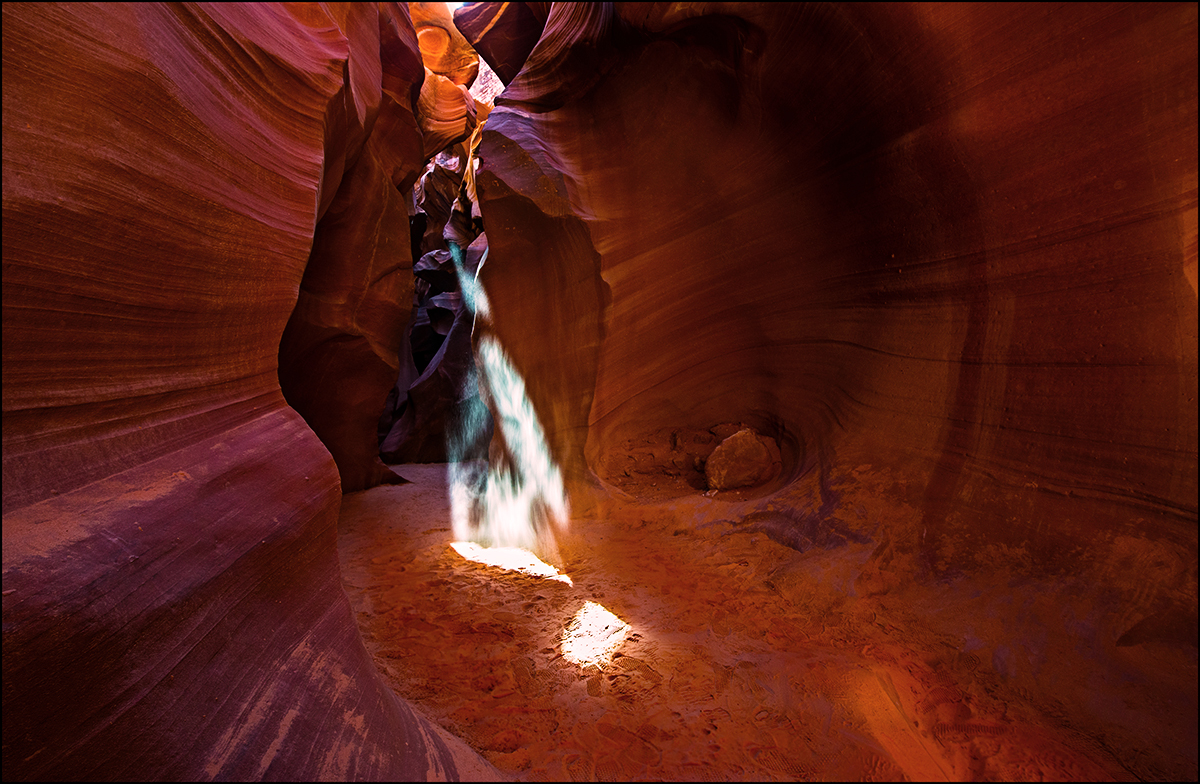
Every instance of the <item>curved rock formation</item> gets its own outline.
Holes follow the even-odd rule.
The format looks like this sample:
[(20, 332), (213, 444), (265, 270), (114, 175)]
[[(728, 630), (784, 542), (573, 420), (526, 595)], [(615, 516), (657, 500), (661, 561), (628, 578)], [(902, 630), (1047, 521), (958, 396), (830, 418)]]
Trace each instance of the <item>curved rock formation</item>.
[[(334, 197), (320, 214), (298, 299), (280, 344), (280, 383), (288, 403), (302, 415), (332, 453), (339, 468), (343, 493), (403, 480), (379, 462), (373, 438), (381, 406), (398, 372), (398, 357), (412, 284), (412, 263), (406, 207), (401, 194), (412, 187), (423, 163), (423, 137), (414, 120), (413, 93), (420, 89), (423, 71), (412, 52), (412, 41), (394, 23), (372, 24), (369, 15), (359, 23), (367, 44), (393, 54), (393, 58), (351, 58), (349, 90), (327, 121), (324, 182), (332, 182)], [(345, 11), (352, 18), (366, 12)]]
[[(496, 775), (474, 753), (420, 718), (381, 682), (356, 630), (338, 577), (335, 537), (340, 490), (377, 482), (374, 420), (396, 371), (396, 345), (411, 292), (409, 244), (401, 195), (425, 163), (413, 108), (423, 75), (414, 30), (403, 6), (127, 5), (4, 6), (4, 753), (5, 779), (399, 779)], [(275, 367), (284, 383), (326, 445), (284, 401)]]
[(485, 60), (501, 82), (507, 85), (515, 78), (540, 38), (549, 11), (547, 3), (510, 2), (506, 3), (473, 3), (456, 10), (454, 14), (454, 22), (474, 49)]
[[(998, 9), (737, 7), (640, 7), (628, 10), (555, 4), (540, 40), (490, 116), (481, 147), (480, 196), (491, 249), (483, 284), (509, 311), (495, 314), (496, 328), (529, 379), (544, 379), (540, 407), (568, 463), (586, 457), (595, 468), (620, 439), (663, 426), (702, 427), (731, 419), (783, 430), (795, 474), (854, 451), (896, 464), (920, 463), (932, 558), (944, 542), (981, 536), (1026, 542), (1042, 557), (1055, 558), (1097, 526), (1117, 531), (1133, 513), (1146, 537), (1195, 545), (1195, 154), (1189, 146), (1195, 98), (1183, 87), (1193, 56), (1194, 11), (1185, 8), (1031, 11), (1026, 19)], [(998, 68), (1024, 24), (1043, 30), (1018, 67)], [(545, 350), (546, 319), (571, 340)], [(1126, 68), (1130, 53), (1146, 53), (1141, 69)], [(1103, 102), (1094, 123), (1078, 120)], [(999, 525), (1018, 508), (1022, 523)], [(1081, 42), (1057, 51), (1078, 30)]]
[[(491, 251), (480, 278), (495, 303), (495, 329), (524, 378), (578, 502), (591, 494), (592, 476), (632, 489), (616, 468), (629, 445), (738, 420), (778, 440), (785, 485), (729, 498), (792, 505), (810, 480), (818, 483), (820, 515), (838, 513), (836, 482), (867, 475), (897, 477), (896, 503), (920, 510), (910, 525), (887, 530), (864, 574), (893, 585), (924, 576), (951, 579), (975, 569), (1076, 579), (1096, 625), (1088, 634), (1096, 653), (1058, 693), (1085, 700), (1088, 678), (1112, 671), (1114, 648), (1135, 638), (1194, 647), (1197, 584), (1196, 11), (1194, 6), (1027, 7), (553, 4), (535, 47), (522, 55), (522, 34), (500, 26), (521, 11), (460, 10), (455, 16), (468, 39), (497, 70), (523, 62), (489, 118), (480, 151), (479, 197)], [(697, 493), (665, 463), (654, 492)], [(1195, 692), (1194, 670), (1178, 673), (1180, 693)], [(480, 20), (493, 12), (495, 37)]]
[[(478, 4), (455, 11), (456, 35), (437, 4), (345, 5), (4, 5), (3, 764), (7, 779), (399, 779), (497, 776), (473, 751), (423, 719), (378, 678), (339, 581), (335, 534), (340, 494), (398, 480), (377, 455), (381, 410), (410, 389), (435, 401), (401, 433), (418, 452), (468, 375), (466, 317), (447, 289), (422, 300), (439, 351), (418, 378), (408, 337), (415, 255), (473, 241), (492, 332), (521, 375), (578, 510), (602, 511), (611, 498), (676, 505), (647, 514), (666, 536), (727, 522), (802, 555), (858, 544), (864, 560), (838, 579), (839, 602), (913, 588), (934, 608), (981, 584), (990, 616), (942, 630), (954, 654), (1102, 745), (1133, 777), (1195, 779), (1197, 542), (1197, 11), (1195, 5)], [(744, 425), (779, 445), (768, 478), (704, 495), (703, 461)], [(427, 234), (413, 241), (409, 192), (431, 157), (453, 145), (461, 169), (432, 174)], [(479, 171), (469, 160), (481, 109), (468, 90), (478, 68), (468, 42), (507, 86), (479, 136)], [(919, 712), (946, 736), (976, 734), (957, 696)], [(766, 584), (782, 606), (803, 581), (797, 568)]]
[(427, 69), (448, 79), (453, 83), (470, 88), (479, 72), (479, 57), (456, 27), (447, 4), (440, 2), (407, 3), (411, 14), (413, 26), (416, 32), (423, 63)]
[(448, 146), (469, 136), (476, 126), (476, 109), (475, 102), (468, 89), (439, 74), (426, 70), (417, 111), (422, 119), (421, 131), (425, 140), (425, 159), (429, 158)]

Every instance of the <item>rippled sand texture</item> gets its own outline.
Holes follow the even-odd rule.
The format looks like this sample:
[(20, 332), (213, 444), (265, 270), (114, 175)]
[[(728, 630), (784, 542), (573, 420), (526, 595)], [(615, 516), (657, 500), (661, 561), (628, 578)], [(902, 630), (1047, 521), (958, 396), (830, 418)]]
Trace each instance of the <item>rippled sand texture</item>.
[[(563, 567), (573, 586), (469, 563), (452, 550), (443, 466), (406, 466), (414, 483), (348, 495), (343, 503), (340, 542), (343, 577), (368, 647), (398, 693), (514, 777), (535, 780), (784, 780), (1107, 779), (1129, 777), (1099, 745), (1064, 729), (1009, 692), (979, 658), (924, 630), (912, 615), (889, 615), (882, 599), (845, 600), (857, 569), (875, 547), (868, 543), (801, 555), (757, 533), (731, 533), (727, 526), (691, 526), (665, 507), (620, 508), (600, 519), (573, 520), (571, 533), (561, 539)], [(606, 667), (581, 669), (562, 658), (560, 636), (572, 617), (587, 600), (600, 603), (632, 626), (631, 635)]]

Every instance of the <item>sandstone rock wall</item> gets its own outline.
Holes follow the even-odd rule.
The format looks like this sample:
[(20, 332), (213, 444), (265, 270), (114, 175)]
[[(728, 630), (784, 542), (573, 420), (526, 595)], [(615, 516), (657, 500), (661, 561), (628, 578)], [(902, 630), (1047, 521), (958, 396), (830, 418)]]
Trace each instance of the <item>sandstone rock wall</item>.
[[(468, 749), (433, 728), (383, 685), (357, 634), (338, 575), (334, 534), (341, 491), (377, 483), (386, 471), (374, 453), (374, 419), (395, 377), (397, 343), (413, 288), (403, 193), (424, 165), (422, 136), (414, 112), (424, 73), (412, 23), (404, 5), (26, 5), (5, 5), (3, 81), (4, 425), (4, 770), (6, 779), (400, 779), (496, 775)], [(284, 402), (280, 380), (310, 426)]]
[(383, 465), (378, 455), (377, 425), (388, 394), (397, 382), (413, 290), (413, 263), (407, 200), (427, 160), (447, 146), (468, 137), (475, 128), (475, 102), (465, 87), (475, 77), (478, 59), (450, 24), (444, 4), (414, 4), (418, 14), (416, 39), (411, 25), (367, 23), (374, 13), (367, 5), (333, 9), (344, 27), (356, 25), (364, 39), (384, 54), (364, 64), (351, 59), (348, 87), (341, 102), (333, 102), (326, 127), (326, 173), (322, 207), (299, 297), (280, 345), (280, 382), (288, 403), (302, 415), (335, 457), (345, 493), (404, 480)]
[[(1042, 695), (1093, 737), (1122, 738), (1113, 752), (1132, 771), (1146, 752), (1159, 770), (1193, 770), (1197, 565), (1197, 23), (1195, 6), (821, 6), (779, 4), (573, 5), (456, 13), (466, 38), (508, 82), (482, 133), (477, 189), (491, 252), (479, 276), (494, 303), (493, 326), (526, 384), (579, 511), (603, 517), (607, 497), (623, 490), (646, 502), (677, 498), (678, 525), (769, 516), (771, 539), (802, 551), (815, 533), (851, 519), (873, 526), (875, 549), (841, 595), (902, 597), (917, 585), (952, 594), (972, 578), (988, 582), (1015, 612), (948, 623), (959, 640), (996, 651), (991, 666), (1025, 695)], [(706, 499), (697, 464), (724, 422), (748, 426), (779, 443), (782, 474), (758, 487)], [(1129, 709), (1104, 685), (1124, 678), (1148, 696), (1160, 674), (1179, 703)], [(529, 49), (521, 27), (541, 33)]]
[[(468, 137), (482, 113), (471, 96), (471, 43), (508, 86), (482, 133), (475, 185), (490, 248), (479, 278), (494, 304), (491, 325), (523, 376), (557, 458), (577, 493), (607, 479), (630, 440), (672, 429), (703, 434), (722, 422), (749, 426), (779, 443), (783, 473), (771, 491), (863, 467), (892, 470), (916, 519), (879, 546), (860, 589), (907, 579), (893, 566), (911, 557), (925, 576), (972, 568), (984, 553), (1017, 552), (1039, 571), (1081, 574), (1107, 592), (1116, 645), (1195, 641), (1197, 472), (1196, 6), (1188, 5), (948, 6), (510, 3), (469, 5), (456, 13), (461, 39), (435, 4), (396, 5), (6, 5), (4, 9), (4, 534), (4, 767), (6, 778), (404, 778), (490, 774), (467, 749), (441, 736), (380, 683), (351, 622), (337, 576), (334, 534), (339, 493), (397, 480), (376, 456), (378, 415), (398, 377), (407, 378), (413, 251), (406, 196), (430, 156)], [(837, 514), (837, 494), (824, 494), (821, 514)]]
[(496, 329), (526, 379), (562, 463), (597, 471), (632, 438), (667, 428), (703, 430), (720, 421), (741, 421), (778, 439), (790, 477), (865, 464), (896, 467), (922, 517), (913, 545), (936, 574), (970, 567), (977, 553), (995, 544), (1022, 549), (1044, 570), (1093, 568), (1145, 614), (1168, 605), (1194, 617), (1196, 530), (1196, 12), (1194, 6), (1041, 6), (553, 5), (536, 46), (525, 54), (515, 31), (489, 39), (474, 11), (458, 11), (459, 27), (492, 65), (521, 61), (483, 132), (478, 193), (492, 251), (480, 277), (497, 302)]

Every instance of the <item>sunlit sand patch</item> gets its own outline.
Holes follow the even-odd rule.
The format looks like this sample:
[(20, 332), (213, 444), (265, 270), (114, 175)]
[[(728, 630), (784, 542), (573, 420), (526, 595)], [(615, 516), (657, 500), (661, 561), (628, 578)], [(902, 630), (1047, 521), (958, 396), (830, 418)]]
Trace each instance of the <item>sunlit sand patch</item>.
[(573, 586), (572, 580), (566, 575), (559, 573), (557, 569), (541, 560), (529, 550), (515, 547), (497, 547), (485, 548), (474, 542), (459, 541), (452, 543), (451, 547), (465, 559), (486, 565), (562, 582)]
[(565, 659), (582, 667), (607, 664), (613, 654), (631, 632), (631, 626), (596, 602), (587, 601), (564, 630), (562, 636), (562, 652)]

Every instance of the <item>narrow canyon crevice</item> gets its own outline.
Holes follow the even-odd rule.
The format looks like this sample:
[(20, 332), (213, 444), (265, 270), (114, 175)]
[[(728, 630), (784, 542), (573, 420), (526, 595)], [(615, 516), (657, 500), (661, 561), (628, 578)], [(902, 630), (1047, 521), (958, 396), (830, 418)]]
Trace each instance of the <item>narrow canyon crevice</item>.
[[(1197, 776), (1197, 13), (1195, 4), (943, 5), (387, 3), (337, 5), (4, 5), (3, 698), (6, 779), (960, 779), (1195, 780)], [(550, 565), (541, 577), (466, 560), (463, 538), (496, 541), (521, 533)], [(603, 633), (619, 646), (583, 661), (573, 647), (593, 603), (613, 613)]]

